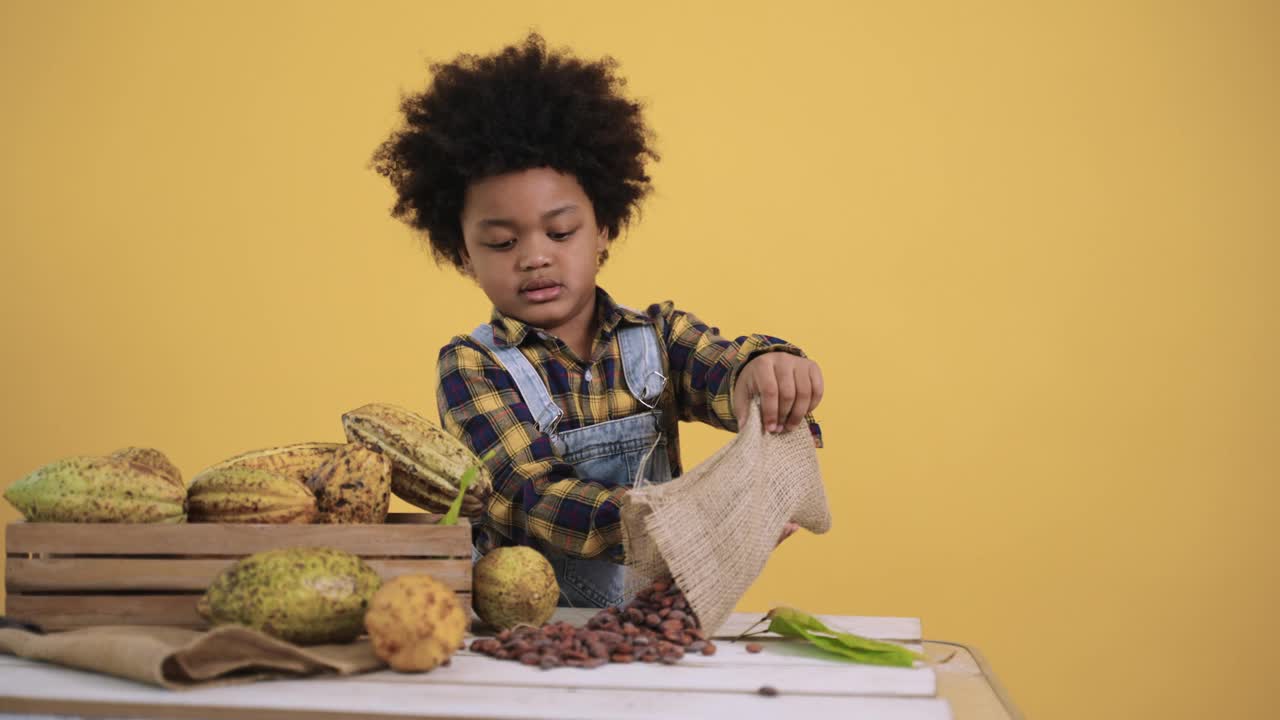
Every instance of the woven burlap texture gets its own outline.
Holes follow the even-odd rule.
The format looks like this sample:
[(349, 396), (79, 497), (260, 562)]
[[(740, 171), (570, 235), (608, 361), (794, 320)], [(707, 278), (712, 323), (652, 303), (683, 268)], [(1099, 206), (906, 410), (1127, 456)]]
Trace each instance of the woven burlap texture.
[(341, 644), (300, 647), (249, 628), (237, 626), (221, 626), (205, 632), (182, 628), (151, 626), (98, 626), (42, 635), (16, 629), (0, 629), (0, 652), (120, 677), (172, 689), (250, 682), (258, 680), (323, 675), (348, 675), (376, 670), (386, 666), (374, 653), (367, 639)]
[(764, 433), (758, 400), (753, 404), (746, 424), (733, 440), (699, 465), (668, 483), (643, 486), (627, 493), (621, 511), (628, 568), (628, 596), (659, 577), (670, 575), (684, 592), (704, 631), (713, 632), (719, 628), (763, 569), (786, 523), (791, 521), (816, 534), (824, 533), (830, 528), (831, 518), (823, 487), (817, 455), (807, 424), (781, 434)]

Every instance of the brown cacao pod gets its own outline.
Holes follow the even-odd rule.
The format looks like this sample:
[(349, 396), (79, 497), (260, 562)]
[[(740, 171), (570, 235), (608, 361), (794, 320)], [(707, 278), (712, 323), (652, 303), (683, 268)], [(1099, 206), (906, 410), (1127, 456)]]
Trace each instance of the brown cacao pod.
[(315, 495), (321, 521), (336, 523), (383, 523), (389, 510), (392, 464), (386, 457), (358, 443), (351, 443), (341, 448), (308, 479), (307, 485)]

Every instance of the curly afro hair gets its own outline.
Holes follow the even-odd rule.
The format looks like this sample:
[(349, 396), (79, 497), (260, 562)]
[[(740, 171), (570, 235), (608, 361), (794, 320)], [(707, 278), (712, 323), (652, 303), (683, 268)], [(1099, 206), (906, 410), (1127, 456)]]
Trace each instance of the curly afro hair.
[(522, 44), (509, 46), (490, 56), (461, 55), (448, 63), (431, 65), (433, 79), (426, 92), (406, 96), (400, 104), (405, 123), (381, 145), (373, 157), (373, 168), (390, 180), (398, 195), (392, 214), (416, 229), (426, 231), (429, 246), (436, 260), (462, 268), (463, 235), (460, 221), (466, 190), (474, 182), (496, 175), (544, 166), (575, 177), (592, 203), (597, 223), (613, 241), (652, 188), (645, 161), (660, 159), (652, 144), (653, 133), (643, 122), (641, 105), (622, 96), (626, 80), (616, 73), (617, 61), (607, 56), (595, 62), (582, 61), (562, 50), (548, 51), (543, 37), (531, 32)]

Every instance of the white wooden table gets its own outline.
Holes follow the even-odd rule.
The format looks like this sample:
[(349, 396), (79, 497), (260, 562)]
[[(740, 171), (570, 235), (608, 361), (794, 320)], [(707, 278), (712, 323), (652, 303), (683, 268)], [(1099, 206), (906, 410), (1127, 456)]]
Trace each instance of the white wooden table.
[[(715, 656), (690, 655), (675, 666), (636, 663), (587, 669), (563, 668), (545, 671), (464, 651), (455, 656), (451, 665), (425, 674), (402, 674), (386, 671), (345, 678), (327, 677), (179, 691), (173, 691), (0, 654), (0, 712), (12, 715), (67, 715), (83, 717), (324, 719), (387, 717), (501, 718), (733, 718), (874, 718), (888, 720), (958, 720), (1015, 719), (1019, 716), (977, 653), (959, 644), (921, 641), (920, 624), (916, 619), (822, 616), (829, 625), (870, 637), (907, 641), (923, 648), (932, 666), (908, 669), (865, 666), (830, 659), (800, 643), (769, 637), (752, 639), (764, 645), (763, 653), (747, 654), (744, 644), (727, 641), (760, 616), (737, 614), (719, 631)], [(561, 610), (554, 619), (582, 625), (594, 611)], [(776, 696), (761, 695), (764, 685), (777, 690)]]

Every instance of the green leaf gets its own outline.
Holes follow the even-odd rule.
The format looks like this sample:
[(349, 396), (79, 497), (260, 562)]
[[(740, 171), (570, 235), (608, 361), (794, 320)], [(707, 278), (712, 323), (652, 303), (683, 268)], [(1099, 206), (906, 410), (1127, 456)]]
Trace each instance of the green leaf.
[(460, 513), (461, 507), (465, 493), (473, 481), (477, 472), (477, 466), (471, 466), (462, 474), (459, 484), (459, 492), (451, 504), (443, 518), (439, 521), (438, 525), (449, 526), (456, 524)]
[(805, 636), (809, 641), (819, 648), (831, 653), (843, 656), (860, 663), (902, 667), (911, 667), (917, 655), (908, 649), (900, 646), (894, 646), (895, 652), (875, 651), (870, 651), (846, 645), (839, 639), (806, 631)]
[(490, 450), (480, 461), (477, 465), (470, 466), (463, 473), (459, 480), (459, 489), (458, 493), (445, 514), (438, 524), (448, 526), (454, 525), (457, 523), (465, 493), (474, 481), (481, 465), (494, 456), (496, 450)]
[(801, 638), (806, 630), (815, 632), (834, 633), (816, 617), (795, 608), (781, 606), (771, 610), (766, 617), (771, 621), (769, 630), (784, 636)]
[(817, 647), (828, 652), (863, 663), (906, 667), (910, 667), (917, 658), (923, 660), (923, 656), (900, 645), (833, 630), (816, 617), (794, 608), (778, 607), (770, 611), (766, 618), (770, 620), (769, 630), (782, 636), (807, 640)]

